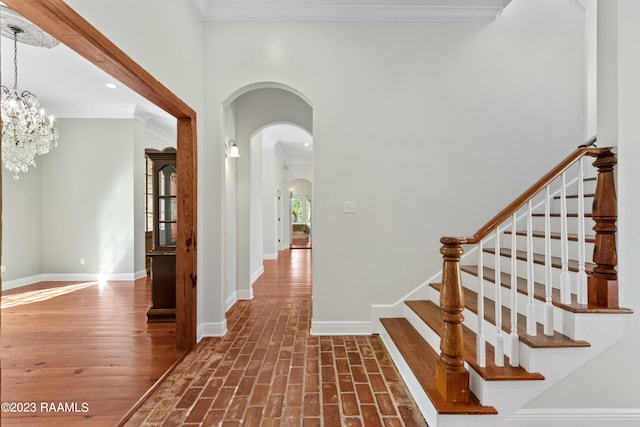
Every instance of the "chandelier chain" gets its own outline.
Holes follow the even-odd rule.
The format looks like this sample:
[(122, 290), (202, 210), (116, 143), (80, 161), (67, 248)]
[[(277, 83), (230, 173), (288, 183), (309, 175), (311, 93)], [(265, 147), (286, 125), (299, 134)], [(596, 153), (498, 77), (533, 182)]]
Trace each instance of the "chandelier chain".
[(15, 26), (11, 28), (13, 32), (14, 36), (14, 92), (18, 93), (17, 92), (18, 82), (18, 78), (17, 45), (17, 40), (18, 36), (19, 28)]

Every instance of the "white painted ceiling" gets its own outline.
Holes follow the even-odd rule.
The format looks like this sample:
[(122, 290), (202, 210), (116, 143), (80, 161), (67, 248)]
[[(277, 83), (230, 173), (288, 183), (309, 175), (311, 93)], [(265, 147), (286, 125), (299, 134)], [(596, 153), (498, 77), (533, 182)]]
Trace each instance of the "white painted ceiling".
[[(60, 118), (69, 117), (91, 117), (132, 118), (137, 111), (137, 116), (146, 119), (149, 126), (167, 134), (175, 134), (175, 119), (114, 79), (65, 46), (60, 44), (50, 49), (18, 43), (19, 90), (32, 91), (40, 100), (47, 113)], [(203, 19), (294, 19), (327, 20), (493, 20), (512, 0), (276, 0), (191, 0)], [(1, 36), (0, 56), (2, 84), (13, 88), (13, 40)], [(284, 135), (279, 138), (285, 155), (293, 159), (303, 159), (306, 154), (300, 153), (300, 138)], [(107, 89), (106, 84), (111, 82), (117, 85), (117, 89)]]
[[(139, 117), (149, 120), (151, 127), (168, 130), (175, 127), (175, 119), (98, 68), (61, 43), (50, 49), (18, 43), (18, 91), (28, 90), (37, 96), (46, 112), (60, 118), (132, 118), (136, 109)], [(2, 85), (13, 88), (14, 82), (13, 55), (13, 40), (6, 37), (1, 37), (1, 49), (0, 56)], [(108, 89), (106, 83), (116, 83), (117, 89)]]
[(312, 136), (302, 129), (295, 126), (283, 124), (266, 127), (262, 132), (264, 143), (272, 143), (280, 149), (284, 154), (288, 164), (303, 163), (311, 163), (313, 156), (313, 141)]

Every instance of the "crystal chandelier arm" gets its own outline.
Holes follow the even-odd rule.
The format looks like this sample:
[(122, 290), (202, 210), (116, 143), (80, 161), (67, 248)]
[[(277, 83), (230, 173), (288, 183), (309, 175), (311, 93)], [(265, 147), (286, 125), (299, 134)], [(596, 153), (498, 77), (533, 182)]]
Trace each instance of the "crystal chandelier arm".
[(48, 125), (45, 116), (45, 111), (40, 106), (38, 99), (32, 92), (25, 90), (18, 96), (18, 73), (17, 50), (18, 35), (25, 31), (16, 25), (9, 25), (14, 37), (14, 88), (12, 93), (6, 86), (1, 86), (1, 104), (0, 108), (2, 120), (2, 161), (5, 168), (14, 173), (14, 179), (19, 179), (18, 172), (28, 172), (29, 166), (36, 167), (35, 156), (48, 153), (51, 148), (57, 146), (58, 132), (53, 125), (53, 116), (50, 117)]

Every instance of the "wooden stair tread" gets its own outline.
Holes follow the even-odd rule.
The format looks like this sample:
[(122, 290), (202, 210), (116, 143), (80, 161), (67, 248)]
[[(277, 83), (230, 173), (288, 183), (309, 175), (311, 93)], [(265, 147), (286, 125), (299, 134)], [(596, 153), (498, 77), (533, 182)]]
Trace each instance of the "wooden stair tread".
[[(575, 213), (568, 213), (566, 216), (570, 218), (577, 218), (579, 214)], [(533, 213), (532, 216), (535, 217), (544, 217), (546, 213)], [(550, 213), (550, 217), (559, 217), (562, 215), (559, 213)], [(589, 213), (585, 213), (584, 216), (586, 218), (591, 218), (593, 214)]]
[(493, 407), (480, 405), (476, 397), (470, 392), (471, 402), (467, 403), (454, 403), (446, 402), (436, 388), (435, 371), (439, 356), (405, 318), (384, 318), (380, 320), (411, 370), (438, 412), (442, 414), (497, 414), (497, 410)]
[[(589, 347), (590, 343), (580, 340), (574, 340), (556, 331), (553, 336), (548, 336), (544, 334), (544, 326), (537, 322), (537, 336), (529, 336), (526, 331), (526, 319), (524, 315), (518, 313), (518, 320), (517, 330), (520, 341), (533, 348), (542, 348)], [(477, 293), (467, 288), (463, 288), (464, 292), (465, 307), (476, 314), (478, 313)], [(485, 311), (484, 316), (485, 320), (495, 325), (495, 302), (485, 297)], [(510, 334), (511, 330), (511, 310), (503, 305), (502, 310), (502, 330)], [(441, 283), (430, 285), (439, 291), (441, 290)]]
[[(504, 357), (504, 366), (500, 367), (496, 366), (494, 360), (494, 347), (489, 343), (486, 344), (486, 367), (481, 367), (478, 365), (476, 352), (476, 334), (470, 329), (463, 325), (464, 355), (464, 359), (484, 380), (491, 381), (518, 380), (544, 380), (544, 376), (538, 373), (530, 373), (521, 367), (512, 367), (507, 356)], [(435, 332), (442, 337), (442, 321), (440, 315), (440, 307), (431, 301), (423, 300), (405, 301), (404, 303), (409, 307)]]
[[(532, 231), (532, 237), (539, 238), (544, 238), (545, 236), (544, 231)], [(554, 240), (561, 240), (561, 233), (557, 232), (550, 232), (550, 238)], [(578, 241), (578, 235), (576, 234), (568, 233), (568, 241)], [(595, 236), (585, 236), (585, 242), (590, 243), (595, 243)], [(526, 230), (517, 230), (516, 233), (517, 236), (527, 236)], [(511, 230), (506, 230), (503, 234), (511, 235)]]
[[(552, 302), (554, 306), (561, 308), (574, 313), (610, 313), (614, 314), (625, 313), (625, 314), (634, 312), (631, 309), (619, 307), (620, 308), (611, 308), (595, 306), (590, 306), (587, 304), (578, 304), (576, 294), (571, 295), (572, 300), (571, 304), (564, 304), (560, 302), (560, 290), (555, 288), (552, 291)], [(535, 282), (534, 285), (534, 298), (541, 301), (545, 301), (545, 285)], [(527, 295), (527, 283), (525, 278), (517, 277), (517, 289), (519, 293)], [(483, 279), (495, 283), (495, 270), (488, 267), (484, 267)], [(511, 274), (503, 272), (501, 274), (501, 286), (510, 289), (511, 285)], [(478, 272), (477, 265), (462, 265), (461, 270), (470, 274), (477, 276)]]
[[(576, 194), (572, 194), (570, 195), (566, 195), (566, 199), (575, 199), (579, 197), (580, 196)], [(588, 194), (584, 194), (583, 197), (586, 198), (591, 198), (595, 197), (595, 195), (594, 193), (590, 193)], [(561, 196), (559, 195), (552, 197), (557, 200), (561, 199)]]
[[(545, 257), (543, 254), (533, 253), (533, 263), (541, 265), (545, 265)], [(569, 259), (567, 267), (570, 272), (579, 272), (578, 261)], [(551, 257), (551, 261), (552, 267), (559, 269), (563, 268), (562, 267), (561, 257)], [(527, 252), (518, 250), (516, 252), (516, 259), (524, 261), (527, 261)], [(511, 249), (505, 248), (501, 248), (500, 252), (501, 256), (511, 258)], [(590, 275), (596, 264), (590, 263), (585, 263), (585, 269), (587, 274)], [(484, 248), (483, 252), (495, 254), (495, 248)]]

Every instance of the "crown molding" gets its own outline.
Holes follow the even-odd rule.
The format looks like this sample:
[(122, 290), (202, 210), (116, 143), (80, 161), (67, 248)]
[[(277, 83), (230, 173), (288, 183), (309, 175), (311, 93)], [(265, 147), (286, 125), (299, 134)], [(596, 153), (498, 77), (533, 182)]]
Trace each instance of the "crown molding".
[(402, 5), (394, 5), (390, 0), (386, 2), (367, 3), (366, 0), (351, 1), (351, 4), (304, 4), (286, 5), (253, 0), (240, 4), (217, 0), (192, 0), (196, 9), (204, 20), (298, 20), (323, 21), (494, 21), (511, 0), (485, 0), (473, 2), (466, 0), (458, 0), (447, 2), (432, 0), (423, 0), (420, 4)]
[(161, 138), (171, 142), (175, 140), (177, 134), (176, 121), (173, 117), (160, 116), (148, 110), (143, 106), (132, 104), (125, 105), (85, 105), (81, 107), (56, 108), (56, 119), (133, 119), (143, 124), (146, 130)]
[(118, 105), (114, 104), (110, 105), (94, 104), (96, 105), (68, 106), (56, 106), (55, 111), (55, 118), (114, 118), (118, 119), (123, 118), (134, 118), (134, 114), (136, 113), (136, 105), (130, 104), (126, 104)]

